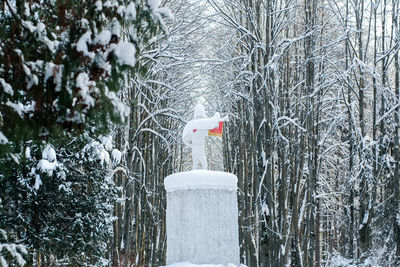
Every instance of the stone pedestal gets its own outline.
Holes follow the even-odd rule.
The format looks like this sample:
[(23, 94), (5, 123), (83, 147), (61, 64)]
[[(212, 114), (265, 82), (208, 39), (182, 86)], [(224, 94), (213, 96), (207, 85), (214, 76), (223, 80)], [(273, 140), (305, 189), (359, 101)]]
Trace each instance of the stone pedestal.
[(164, 182), (167, 193), (167, 210), (166, 214), (167, 246), (167, 264), (171, 264), (181, 262), (190, 262), (194, 264), (225, 264), (232, 263), (236, 265), (240, 264), (239, 253), (238, 226), (237, 191), (237, 177), (229, 173), (203, 170), (194, 170), (191, 171), (173, 174), (167, 177)]

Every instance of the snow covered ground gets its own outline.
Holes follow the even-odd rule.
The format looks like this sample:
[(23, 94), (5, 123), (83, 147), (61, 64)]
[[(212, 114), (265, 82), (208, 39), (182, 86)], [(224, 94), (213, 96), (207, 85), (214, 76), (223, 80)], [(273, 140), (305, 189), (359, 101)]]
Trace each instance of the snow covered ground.
[[(237, 265), (231, 264), (224, 265), (218, 264), (217, 265), (211, 264), (193, 264), (189, 262), (180, 262), (182, 263), (177, 263), (165, 266), (166, 267), (237, 267)], [(246, 267), (245, 265), (241, 264), (240, 267)]]

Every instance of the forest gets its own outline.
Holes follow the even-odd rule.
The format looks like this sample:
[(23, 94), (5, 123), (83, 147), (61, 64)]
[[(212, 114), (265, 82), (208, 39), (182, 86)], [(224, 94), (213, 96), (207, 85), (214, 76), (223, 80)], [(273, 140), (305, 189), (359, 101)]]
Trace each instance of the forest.
[(165, 212), (166, 196), (163, 181), (170, 174), (191, 169), (191, 153), (181, 140), (183, 127), (193, 116), (193, 107), (201, 102), (209, 115), (219, 112), (230, 117), (224, 128), (223, 138), (210, 137), (207, 142), (208, 169), (230, 172), (238, 176), (239, 238), (241, 262), (248, 267), (305, 266), (400, 266), (400, 149), (399, 145), (400, 125), (400, 0), (71, 0), (1, 0), (0, 9), (0, 266), (165, 266), (166, 244)]

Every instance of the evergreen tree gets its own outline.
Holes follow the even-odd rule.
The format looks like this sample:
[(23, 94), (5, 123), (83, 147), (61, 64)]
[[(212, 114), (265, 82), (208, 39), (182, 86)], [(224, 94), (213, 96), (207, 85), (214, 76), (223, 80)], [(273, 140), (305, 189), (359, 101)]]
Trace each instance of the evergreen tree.
[(65, 140), (68, 146), (63, 146), (55, 150), (52, 145), (47, 145), (41, 154), (38, 146), (32, 145), (31, 150), (20, 164), (9, 160), (9, 173), (4, 173), (3, 182), (0, 187), (3, 205), (0, 214), (1, 227), (11, 233), (15, 241), (22, 240), (28, 247), (32, 257), (27, 258), (28, 263), (33, 263), (34, 258), (40, 258), (42, 262), (51, 262), (52, 258), (62, 259), (71, 264), (78, 265), (86, 263), (98, 264), (104, 257), (107, 239), (110, 232), (111, 213), (116, 194), (116, 190), (112, 182), (108, 168), (103, 168), (102, 164), (107, 164), (101, 155), (109, 155), (105, 148), (110, 149), (108, 145), (92, 140), (86, 134), (72, 140)]
[[(112, 149), (110, 139), (102, 137), (109, 132), (109, 122), (122, 122), (129, 113), (129, 107), (120, 100), (119, 93), (120, 85), (130, 72), (145, 73), (146, 68), (140, 64), (140, 54), (160, 31), (163, 24), (162, 17), (169, 14), (167, 9), (159, 7), (159, 1), (151, 0), (147, 2), (136, 0), (79, 1), (5, 0), (0, 6), (0, 205), (0, 258), (2, 265), (11, 264), (23, 265), (25, 261), (39, 265), (55, 262), (63, 262), (76, 265), (105, 264), (104, 257), (111, 219), (110, 214), (116, 190), (110, 179), (110, 157), (108, 152)], [(22, 259), (20, 255), (25, 253), (25, 247), (29, 255)]]
[[(113, 0), (103, 1), (44, 1), (40, 0), (32, 1), (17, 0), (16, 2), (7, 0), (3, 6), (0, 15), (1, 28), (0, 33), (0, 87), (1, 91), (0, 106), (0, 143), (5, 144), (18, 144), (22, 141), (33, 139), (57, 139), (59, 135), (64, 135), (66, 130), (70, 133), (81, 133), (85, 128), (97, 132), (105, 130), (109, 118), (118, 120), (127, 115), (128, 109), (116, 96), (122, 78), (129, 70), (139, 71), (137, 59), (142, 49), (157, 31), (156, 21), (164, 11), (151, 1), (152, 5), (139, 4), (143, 1)], [(128, 26), (132, 29), (126, 40), (121, 37), (121, 26)], [(2, 152), (10, 151), (14, 152), (12, 145), (4, 146), (0, 148)]]

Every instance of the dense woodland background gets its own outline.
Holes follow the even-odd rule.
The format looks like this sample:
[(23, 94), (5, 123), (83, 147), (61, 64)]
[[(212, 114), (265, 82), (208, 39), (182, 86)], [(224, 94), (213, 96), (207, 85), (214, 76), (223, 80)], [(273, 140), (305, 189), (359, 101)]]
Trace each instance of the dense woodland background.
[[(250, 266), (399, 266), (400, 258), (399, 156), (400, 76), (399, 58), (400, 40), (400, 0), (231, 0), (100, 1), (103, 9), (98, 9), (99, 1), (79, 1), (5, 0), (0, 5), (0, 216), (0, 261), (2, 265), (55, 266), (62, 264), (124, 266), (157, 266), (165, 264), (165, 193), (162, 180), (169, 174), (190, 169), (191, 152), (182, 144), (181, 133), (186, 121), (192, 118), (192, 109), (196, 103), (203, 103), (211, 116), (216, 111), (231, 115), (225, 127), (223, 139), (210, 138), (207, 150), (210, 169), (230, 172), (238, 175), (239, 231), (242, 263)], [(121, 61), (112, 47), (123, 39), (135, 45), (135, 63), (131, 64)], [(78, 73), (87, 73), (88, 79), (83, 87), (77, 82)], [(110, 29), (111, 39), (95, 38), (105, 29)], [(82, 39), (87, 45), (88, 51), (76, 49)], [(55, 166), (43, 168), (43, 159)], [(92, 105), (86, 94), (95, 95)], [(62, 79), (57, 78), (61, 67)], [(129, 7), (133, 2), (135, 13)]]

